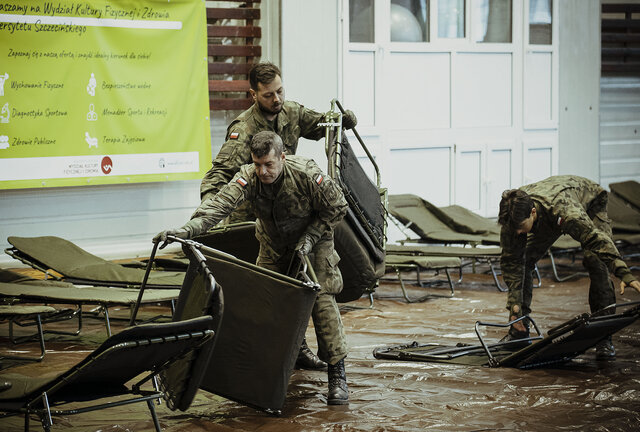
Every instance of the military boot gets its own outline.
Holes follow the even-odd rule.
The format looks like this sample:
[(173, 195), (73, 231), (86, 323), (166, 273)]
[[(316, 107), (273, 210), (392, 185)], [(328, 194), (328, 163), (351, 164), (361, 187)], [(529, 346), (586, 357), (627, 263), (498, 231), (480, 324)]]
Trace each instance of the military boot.
[(616, 352), (612, 342), (611, 336), (601, 341), (596, 344), (596, 360), (603, 361), (614, 360), (616, 356)]
[(349, 403), (348, 398), (348, 388), (346, 380), (346, 376), (344, 362), (344, 358), (334, 365), (328, 365), (328, 392), (327, 401), (328, 405), (346, 405)]
[(303, 339), (296, 362), (295, 367), (299, 369), (321, 370), (327, 367), (327, 365), (324, 361), (320, 360), (318, 356), (314, 354), (308, 346), (305, 339)]
[[(508, 332), (499, 342), (502, 343), (521, 340), (522, 339), (528, 339), (530, 336), (529, 325), (529, 321), (526, 319), (522, 321), (524, 326), (525, 330), (520, 330), (511, 325)], [(519, 349), (532, 343), (529, 339), (524, 341), (511, 343), (508, 346)], [(515, 319), (515, 317), (511, 317), (510, 319)]]

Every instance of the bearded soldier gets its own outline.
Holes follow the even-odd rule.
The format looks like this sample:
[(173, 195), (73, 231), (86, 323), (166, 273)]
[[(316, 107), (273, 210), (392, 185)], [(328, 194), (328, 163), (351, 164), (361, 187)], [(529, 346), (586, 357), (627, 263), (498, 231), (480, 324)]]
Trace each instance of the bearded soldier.
[[(299, 137), (317, 141), (325, 136), (325, 128), (317, 124), (323, 121), (324, 115), (293, 101), (285, 101), (284, 89), (279, 68), (272, 63), (263, 62), (253, 66), (249, 73), (250, 93), (254, 101), (253, 105), (241, 114), (228, 126), (225, 143), (213, 161), (211, 169), (206, 173), (202, 181), (200, 190), (202, 201), (214, 195), (233, 178), (242, 165), (252, 163), (249, 145), (253, 136), (261, 131), (272, 131), (278, 134), (283, 141), (285, 154), (296, 154)], [(247, 203), (232, 213), (225, 222), (229, 223), (254, 220)], [(357, 120), (353, 112), (348, 109), (342, 119), (344, 128), (350, 129), (356, 126)]]

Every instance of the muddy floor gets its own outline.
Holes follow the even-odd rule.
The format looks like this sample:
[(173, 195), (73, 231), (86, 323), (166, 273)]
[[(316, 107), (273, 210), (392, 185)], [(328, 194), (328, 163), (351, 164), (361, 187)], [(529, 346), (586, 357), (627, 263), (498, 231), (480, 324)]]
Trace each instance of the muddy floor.
[[(326, 372), (296, 370), (291, 378), (286, 402), (281, 416), (273, 416), (200, 390), (188, 412), (173, 412), (164, 405), (157, 408), (162, 429), (169, 432), (214, 431), (415, 431), (427, 429), (437, 431), (636, 431), (640, 424), (640, 320), (613, 336), (617, 354), (615, 361), (597, 362), (593, 348), (565, 365), (531, 370), (375, 359), (372, 353), (375, 348), (412, 342), (454, 344), (459, 342), (477, 344), (473, 326), (476, 320), (504, 322), (506, 294), (498, 291), (484, 266), (466, 268), (452, 298), (433, 297), (418, 303), (409, 303), (403, 298), (400, 285), (390, 273), (377, 290), (372, 307), (367, 297), (348, 304), (342, 313), (350, 347), (346, 363), (351, 403), (346, 407), (327, 407), (326, 402)], [(545, 331), (588, 309), (588, 279), (583, 275), (561, 283), (555, 281), (547, 262), (542, 262), (542, 286), (534, 290), (533, 317), (541, 329)], [(19, 364), (3, 361), (1, 375), (8, 372), (39, 376), (66, 369), (89, 353), (105, 336), (104, 327), (98, 320), (86, 320), (81, 337), (48, 336), (46, 358), (39, 364)], [(54, 431), (149, 431), (154, 429), (145, 405), (139, 404), (72, 416), (54, 418)], [(38, 345), (31, 343), (11, 347), (7, 337), (7, 323), (0, 325), (0, 350), (36, 353)], [(442, 285), (424, 288), (408, 285), (408, 296), (415, 298), (428, 294), (448, 295), (448, 287)], [(0, 432), (23, 430), (23, 419), (13, 417), (0, 420)], [(563, 275), (581, 269), (580, 265), (567, 258), (561, 261)], [(505, 332), (500, 329), (490, 329), (484, 333), (489, 341), (497, 341)], [(628, 290), (617, 302), (640, 300), (640, 294)], [(309, 344), (315, 348), (315, 337), (311, 326), (306, 333)], [(423, 273), (422, 280), (444, 280), (443, 276)], [(160, 306), (145, 309), (145, 314), (167, 311)], [(125, 320), (113, 322), (114, 332), (124, 328)], [(127, 317), (128, 310), (113, 311), (113, 316)], [(32, 421), (32, 430), (39, 430), (39, 424)]]

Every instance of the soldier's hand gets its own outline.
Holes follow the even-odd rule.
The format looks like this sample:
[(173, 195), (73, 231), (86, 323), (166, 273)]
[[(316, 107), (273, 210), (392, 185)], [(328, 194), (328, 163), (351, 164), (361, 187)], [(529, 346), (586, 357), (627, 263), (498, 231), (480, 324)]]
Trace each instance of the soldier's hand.
[(189, 233), (183, 228), (178, 229), (171, 229), (163, 231), (159, 233), (153, 237), (153, 242), (156, 243), (162, 242), (159, 249), (162, 249), (168, 245), (171, 241), (167, 236), (172, 236), (183, 239), (189, 239)]
[(357, 124), (357, 118), (354, 113), (350, 110), (346, 110), (342, 118), (342, 123), (344, 128), (349, 129), (350, 129), (354, 128)]
[(314, 245), (313, 239), (307, 232), (301, 236), (296, 246), (296, 252), (297, 252), (303, 255), (308, 255), (311, 251)]
[(636, 280), (635, 280), (627, 284), (625, 282), (621, 282), (620, 285), (620, 294), (623, 295), (625, 290), (625, 287), (630, 286), (630, 287), (635, 289), (638, 292), (640, 292), (640, 282)]

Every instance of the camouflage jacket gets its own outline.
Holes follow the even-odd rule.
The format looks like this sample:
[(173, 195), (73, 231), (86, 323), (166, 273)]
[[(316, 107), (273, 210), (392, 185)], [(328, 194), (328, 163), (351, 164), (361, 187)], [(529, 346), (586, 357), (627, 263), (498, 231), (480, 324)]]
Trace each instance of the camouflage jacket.
[[(627, 284), (635, 279), (621, 257), (610, 236), (595, 227), (592, 220), (594, 209), (599, 208), (605, 211), (608, 194), (600, 185), (582, 177), (566, 175), (564, 176), (554, 176), (533, 184), (522, 186), (520, 189), (528, 193), (533, 200), (536, 210), (537, 218), (528, 236), (519, 235), (503, 226), (501, 233), (501, 244), (502, 248), (501, 267), (504, 279), (510, 290), (521, 289), (527, 238), (549, 239), (549, 247), (561, 234), (567, 234), (580, 243), (583, 249), (593, 251), (611, 272)], [(597, 217), (606, 217), (606, 214), (599, 213)]]
[(262, 184), (255, 173), (255, 166), (251, 164), (243, 165), (234, 177), (218, 194), (203, 201), (184, 228), (189, 232), (191, 238), (204, 233), (231, 213), (234, 209), (245, 201), (249, 202), (257, 219), (256, 236), (263, 247), (268, 247), (278, 254), (293, 248), (304, 233), (310, 234), (316, 241), (323, 237), (332, 238), (334, 228), (342, 219), (347, 210), (347, 204), (342, 192), (332, 179), (324, 175), (313, 160), (287, 154), (284, 165), (279, 189), (274, 196), (269, 185)]
[(252, 162), (249, 144), (253, 136), (260, 131), (268, 130), (273, 131), (281, 137), (287, 154), (295, 154), (298, 146), (298, 139), (301, 137), (313, 140), (318, 140), (324, 136), (324, 128), (316, 126), (322, 120), (324, 114), (308, 109), (295, 101), (285, 101), (281, 111), (272, 122), (266, 121), (257, 103), (239, 115), (227, 128), (226, 140), (218, 154), (213, 161), (211, 169), (206, 173), (201, 183), (200, 194), (203, 199), (209, 195), (214, 195), (233, 178), (242, 165)]

